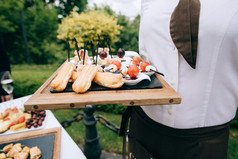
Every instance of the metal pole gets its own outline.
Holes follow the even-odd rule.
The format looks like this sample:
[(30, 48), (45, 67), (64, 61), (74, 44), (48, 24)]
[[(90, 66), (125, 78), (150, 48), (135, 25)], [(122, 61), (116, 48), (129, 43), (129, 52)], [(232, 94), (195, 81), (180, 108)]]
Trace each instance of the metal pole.
[(95, 117), (94, 114), (95, 109), (94, 108), (92, 105), (87, 105), (84, 109), (85, 116), (84, 117), (84, 122), (83, 122), (86, 128), (86, 132), (84, 137), (85, 141), (84, 149), (84, 153), (87, 158), (88, 159), (100, 159), (101, 155), (101, 146), (99, 142), (99, 137), (97, 132), (96, 125), (97, 122)]

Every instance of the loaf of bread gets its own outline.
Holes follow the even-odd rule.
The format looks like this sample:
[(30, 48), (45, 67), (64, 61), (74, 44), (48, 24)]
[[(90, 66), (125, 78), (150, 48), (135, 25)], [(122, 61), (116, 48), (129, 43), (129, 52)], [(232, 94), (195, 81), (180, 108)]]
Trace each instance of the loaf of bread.
[(33, 146), (30, 150), (30, 159), (39, 159), (41, 157), (41, 153), (40, 149), (36, 146), (34, 148)]
[(58, 91), (63, 91), (66, 87), (69, 80), (73, 72), (74, 68), (74, 64), (70, 62), (66, 62), (62, 68), (58, 73), (54, 79), (51, 83), (51, 85), (50, 85), (53, 90)]
[(83, 71), (80, 71), (79, 75), (75, 82), (73, 83), (72, 88), (76, 93), (83, 93), (85, 92), (90, 88), (92, 81), (94, 78), (97, 72), (97, 66), (93, 65), (85, 65), (85, 67), (81, 70)]
[(80, 72), (73, 71), (70, 79), (72, 79), (73, 82), (77, 80), (76, 79), (78, 78)]
[(97, 73), (93, 81), (99, 85), (109, 88), (120, 88), (124, 83), (124, 81), (121, 74), (115, 74), (108, 72), (97, 72)]

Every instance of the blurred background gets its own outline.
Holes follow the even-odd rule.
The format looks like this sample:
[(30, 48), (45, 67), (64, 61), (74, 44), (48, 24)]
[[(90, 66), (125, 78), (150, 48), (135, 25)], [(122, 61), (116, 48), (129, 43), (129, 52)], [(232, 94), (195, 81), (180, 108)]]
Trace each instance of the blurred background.
[[(138, 52), (138, 33), (140, 16), (138, 7), (134, 6), (131, 2), (121, 1), (120, 3), (111, 1), (104, 3), (101, 1), (95, 1), (79, 0), (14, 0), (8, 1), (0, 0), (0, 35), (3, 40), (4, 45), (10, 60), (11, 64), (50, 64), (61, 63), (67, 58), (66, 43), (68, 40), (72, 45), (74, 36), (79, 42), (79, 46), (82, 47), (84, 41), (93, 41), (95, 45), (98, 33), (102, 39), (105, 37), (110, 39), (112, 50), (114, 52), (119, 48), (123, 47), (126, 50), (133, 50)], [(117, 8), (116, 12), (111, 8)], [(123, 8), (122, 10), (118, 10), (118, 8)]]
[[(71, 48), (71, 55), (74, 56), (74, 46), (73, 37), (77, 39), (79, 47), (83, 48), (84, 41), (91, 42), (95, 45), (100, 34), (101, 40), (105, 38), (110, 40), (111, 50), (114, 55), (120, 47), (126, 50), (139, 52), (138, 47), (138, 37), (140, 17), (140, 0), (48, 0), (0, 0), (0, 36), (5, 50), (10, 60), (12, 77), (14, 81), (14, 87), (13, 96), (16, 98), (32, 94), (46, 81), (67, 58), (67, 42), (70, 42)], [(120, 154), (122, 151), (122, 138), (101, 125), (97, 124), (98, 132), (100, 136), (100, 142), (104, 151)], [(97, 110), (95, 114), (101, 114), (114, 123), (120, 126), (121, 115), (126, 108), (115, 104), (113, 105), (96, 105)], [(229, 159), (238, 159), (238, 116), (232, 121), (229, 146)], [(84, 145), (83, 135), (86, 131), (82, 122), (74, 122), (71, 127), (65, 129), (78, 145)], [(56, 110), (52, 111), (56, 117), (60, 122), (64, 120), (72, 118), (79, 110)]]

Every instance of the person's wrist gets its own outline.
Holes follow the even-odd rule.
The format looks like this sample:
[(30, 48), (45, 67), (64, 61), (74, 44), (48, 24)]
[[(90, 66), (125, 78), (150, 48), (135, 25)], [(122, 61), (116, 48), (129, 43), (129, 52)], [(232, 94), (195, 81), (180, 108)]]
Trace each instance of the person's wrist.
[(10, 95), (3, 95), (5, 96), (1, 96), (1, 101), (4, 102), (8, 101), (12, 99), (12, 96)]

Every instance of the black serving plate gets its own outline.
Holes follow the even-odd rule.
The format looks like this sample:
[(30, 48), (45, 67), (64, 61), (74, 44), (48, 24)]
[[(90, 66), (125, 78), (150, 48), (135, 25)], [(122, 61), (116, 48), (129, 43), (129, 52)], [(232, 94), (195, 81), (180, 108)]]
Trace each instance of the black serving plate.
[[(125, 83), (122, 87), (115, 89), (118, 90), (122, 90), (139, 89), (149, 89), (162, 88), (162, 85), (158, 80), (155, 75), (151, 75), (151, 77), (150, 75), (151, 81), (147, 80), (148, 79), (143, 80), (137, 84), (135, 85), (125, 85)], [(111, 88), (107, 88), (96, 84), (97, 83), (92, 83), (91, 88), (90, 86), (89, 91), (99, 91), (112, 90)], [(73, 92), (72, 88), (72, 84), (70, 81), (67, 85), (67, 86), (64, 91), (55, 91), (51, 88), (50, 87), (50, 92), (53, 93), (71, 92)]]
[[(14, 143), (12, 144), (20, 143), (25, 146), (22, 147), (26, 146), (30, 148), (36, 146), (40, 149), (41, 153), (41, 159), (51, 159), (53, 158), (54, 146), (55, 136), (54, 134), (50, 134), (50, 135), (36, 137), (27, 139), (21, 140), (16, 141), (2, 144), (0, 145), (0, 149), (3, 149), (3, 147), (9, 144)], [(28, 158), (29, 159), (30, 159), (30, 154)]]

